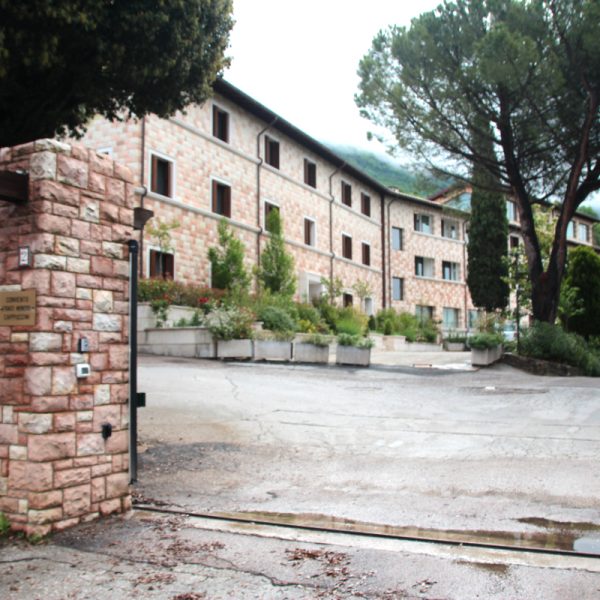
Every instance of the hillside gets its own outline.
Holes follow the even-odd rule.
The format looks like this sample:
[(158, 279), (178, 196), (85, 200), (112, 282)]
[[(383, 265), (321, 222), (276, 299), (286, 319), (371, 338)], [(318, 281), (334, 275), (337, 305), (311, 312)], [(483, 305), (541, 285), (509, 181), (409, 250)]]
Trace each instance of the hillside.
[(419, 196), (426, 197), (450, 185), (450, 181), (434, 177), (428, 173), (414, 171), (395, 163), (387, 157), (354, 147), (329, 145), (330, 149), (343, 158), (351, 165), (363, 171), (387, 187), (394, 187), (403, 192)]

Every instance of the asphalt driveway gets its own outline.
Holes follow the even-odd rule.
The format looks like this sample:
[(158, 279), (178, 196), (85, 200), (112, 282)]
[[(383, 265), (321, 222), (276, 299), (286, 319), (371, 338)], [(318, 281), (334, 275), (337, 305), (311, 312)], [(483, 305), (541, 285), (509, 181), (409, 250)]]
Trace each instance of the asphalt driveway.
[(600, 454), (600, 394), (596, 379), (535, 377), (502, 365), (475, 372), (408, 368), (346, 369), (144, 357), (139, 370), (140, 389), (147, 392), (147, 407), (140, 410), (140, 473), (136, 491), (141, 497), (199, 513), (251, 511), (262, 515), (307, 513), (372, 523), (431, 530), (515, 535), (532, 534), (570, 535), (573, 530), (594, 536), (600, 523), (600, 478), (597, 467)]

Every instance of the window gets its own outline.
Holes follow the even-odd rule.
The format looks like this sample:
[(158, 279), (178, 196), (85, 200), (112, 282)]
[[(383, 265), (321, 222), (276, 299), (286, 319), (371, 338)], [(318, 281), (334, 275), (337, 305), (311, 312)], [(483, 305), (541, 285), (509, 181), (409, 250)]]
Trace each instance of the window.
[(272, 211), (279, 211), (279, 206), (268, 202), (264, 202), (264, 226), (265, 230), (271, 232), (271, 229), (269, 225), (269, 216)]
[(213, 179), (212, 186), (212, 212), (228, 217), (231, 217), (231, 187)]
[(481, 316), (481, 312), (476, 309), (470, 309), (468, 312), (468, 329), (476, 329), (479, 324), (479, 320)]
[(460, 313), (459, 309), (452, 308), (448, 308), (444, 307), (443, 309), (442, 324), (443, 329), (454, 329), (458, 328), (459, 322), (459, 317)]
[(362, 245), (362, 264), (365, 265), (369, 266), (371, 264), (370, 255), (370, 245), (367, 243), (363, 242)]
[(213, 105), (213, 136), (225, 142), (229, 142), (229, 114), (225, 111)]
[(279, 169), (280, 165), (279, 156), (279, 142), (273, 139), (268, 136), (265, 136), (265, 162), (271, 166), (275, 168)]
[(458, 263), (446, 261), (442, 261), (442, 275), (443, 279), (453, 281), (459, 281), (460, 266)]
[(442, 237), (458, 240), (459, 238), (458, 230), (459, 232), (459, 225), (457, 221), (444, 219), (442, 221)]
[(318, 187), (317, 186), (316, 179), (316, 171), (317, 167), (315, 163), (305, 158), (304, 161), (304, 183), (314, 188)]
[(350, 184), (342, 180), (341, 185), (341, 199), (343, 204), (350, 207), (352, 206), (352, 188)]
[(403, 250), (403, 229), (395, 227), (392, 227), (392, 250)]
[(149, 277), (160, 278), (172, 280), (174, 279), (174, 254), (150, 249), (149, 254)]
[(587, 224), (579, 223), (578, 226), (578, 233), (577, 235), (579, 240), (586, 242), (590, 241), (589, 240), (589, 228)]
[(511, 235), (509, 238), (509, 244), (511, 249), (514, 249), (519, 247), (520, 241), (518, 237), (516, 236)]
[(392, 277), (392, 301), (403, 301), (404, 285), (404, 279), (397, 277)]
[(375, 315), (374, 314), (374, 306), (373, 299), (367, 296), (364, 300), (364, 312), (369, 316)]
[(352, 237), (342, 233), (342, 256), (347, 259), (352, 260)]
[(517, 215), (517, 210), (516, 203), (513, 201), (508, 200), (506, 203), (507, 215), (507, 217), (508, 221), (515, 222), (518, 220)]
[(347, 293), (343, 293), (342, 299), (343, 303), (343, 307), (349, 307), (353, 305), (353, 298), (352, 294)]
[(434, 310), (432, 306), (416, 305), (415, 310), (415, 314), (420, 323), (424, 323), (427, 321), (433, 320), (433, 314)]
[(370, 217), (371, 215), (371, 200), (370, 196), (362, 192), (361, 197), (361, 211), (363, 215)]
[(433, 234), (433, 228), (432, 219), (431, 215), (421, 214), (415, 213), (414, 218), (414, 230), (422, 233)]
[(574, 239), (574, 225), (573, 221), (570, 221), (567, 226), (566, 236), (570, 239)]
[(151, 191), (158, 194), (169, 197), (172, 197), (173, 162), (153, 154), (151, 156)]
[(305, 217), (304, 222), (304, 243), (309, 246), (316, 246), (316, 225), (314, 220)]
[(418, 277), (425, 277), (434, 278), (434, 259), (430, 258), (420, 257), (415, 257), (415, 275)]

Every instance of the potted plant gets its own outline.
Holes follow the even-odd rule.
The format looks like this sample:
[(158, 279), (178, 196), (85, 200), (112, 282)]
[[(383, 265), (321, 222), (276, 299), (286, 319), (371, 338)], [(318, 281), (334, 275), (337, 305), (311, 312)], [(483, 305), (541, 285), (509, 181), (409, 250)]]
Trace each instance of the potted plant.
[(444, 338), (444, 342), (443, 340), (445, 350), (450, 351), (464, 351), (466, 346), (466, 341), (467, 339), (465, 334), (450, 331)]
[(205, 317), (204, 323), (216, 341), (216, 357), (221, 358), (234, 358), (247, 359), (253, 357), (253, 345), (252, 341), (254, 316), (250, 311), (242, 308), (230, 307), (216, 309)]
[(363, 337), (355, 335), (345, 334), (340, 334), (337, 339), (336, 360), (336, 364), (354, 365), (363, 366), (369, 366), (371, 350), (374, 344), (373, 340), (367, 337)]
[(294, 331), (262, 331), (255, 334), (254, 349), (254, 360), (281, 361), (292, 361), (292, 340), (294, 336)]
[(294, 360), (297, 362), (327, 364), (329, 359), (329, 355), (330, 337), (320, 334), (313, 334), (305, 337), (303, 341), (296, 341), (294, 344)]
[(469, 339), (469, 345), (471, 349), (471, 363), (475, 366), (487, 366), (499, 360), (502, 356), (502, 345), (503, 339), (502, 335), (497, 333), (484, 332), (476, 334)]

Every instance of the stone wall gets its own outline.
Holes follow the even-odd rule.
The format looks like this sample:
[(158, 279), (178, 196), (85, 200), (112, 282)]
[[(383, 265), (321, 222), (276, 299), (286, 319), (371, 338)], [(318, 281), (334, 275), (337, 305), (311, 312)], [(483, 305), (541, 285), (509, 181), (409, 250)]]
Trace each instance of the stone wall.
[[(131, 172), (106, 157), (79, 146), (44, 140), (0, 151), (0, 170), (29, 172), (29, 201), (21, 206), (0, 202), (0, 291), (36, 290), (35, 326), (0, 326), (0, 511), (7, 515), (13, 527), (29, 534), (46, 534), (92, 518), (130, 509), (128, 462), (128, 258), (126, 242), (131, 238), (134, 200)], [(32, 267), (17, 268), (17, 249), (27, 245), (33, 254)], [(76, 378), (76, 364), (84, 362), (91, 365), (91, 374), (85, 378)], [(78, 341), (83, 337), (89, 341), (89, 352), (78, 354)], [(104, 424), (112, 425), (112, 435), (105, 440), (101, 432)]]

